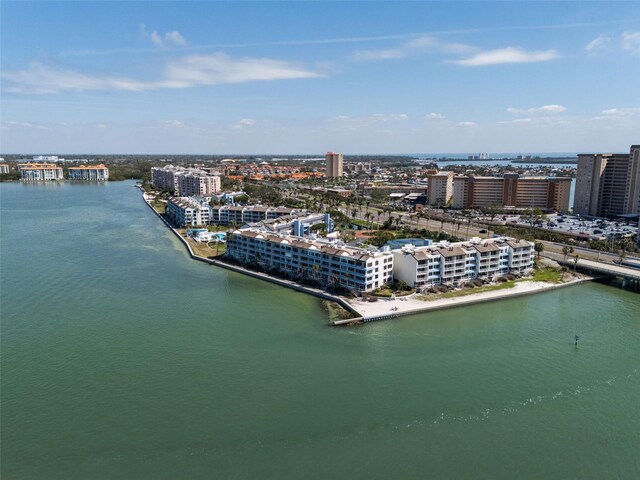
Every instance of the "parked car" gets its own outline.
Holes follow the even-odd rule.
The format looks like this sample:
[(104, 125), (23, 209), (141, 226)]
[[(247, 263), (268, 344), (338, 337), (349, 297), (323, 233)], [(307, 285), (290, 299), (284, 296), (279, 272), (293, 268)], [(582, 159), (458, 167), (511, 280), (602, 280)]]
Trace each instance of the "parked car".
[(479, 233), (484, 234), (488, 233), (487, 232), (487, 230), (486, 229), (483, 229), (479, 230)]

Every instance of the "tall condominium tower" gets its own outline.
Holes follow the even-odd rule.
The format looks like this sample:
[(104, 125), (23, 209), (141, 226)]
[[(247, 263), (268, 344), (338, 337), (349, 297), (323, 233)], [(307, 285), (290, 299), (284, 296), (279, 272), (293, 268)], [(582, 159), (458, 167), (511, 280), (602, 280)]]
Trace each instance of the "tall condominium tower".
[(326, 177), (330, 178), (333, 177), (339, 177), (343, 176), (343, 154), (328, 151), (325, 157), (326, 161)]
[(633, 213), (638, 209), (639, 182), (638, 178), (640, 166), (640, 155), (638, 146), (632, 146), (629, 154), (584, 154), (578, 155), (578, 164), (574, 205), (574, 213), (600, 217)]

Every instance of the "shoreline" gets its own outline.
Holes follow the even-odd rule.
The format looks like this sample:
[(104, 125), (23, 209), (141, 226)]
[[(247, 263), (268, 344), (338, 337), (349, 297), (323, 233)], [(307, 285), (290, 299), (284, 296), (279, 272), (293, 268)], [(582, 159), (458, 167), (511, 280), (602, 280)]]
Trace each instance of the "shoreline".
[[(143, 190), (143, 200), (154, 213), (174, 234), (181, 242), (185, 246), (190, 257), (195, 260), (256, 278), (304, 293), (326, 300), (336, 303), (346, 310), (353, 313), (358, 316), (347, 320), (350, 322), (355, 322), (364, 321), (360, 313), (356, 310), (344, 298), (330, 294), (322, 290), (301, 285), (295, 282), (274, 277), (264, 273), (251, 270), (219, 260), (210, 259), (195, 254), (187, 240), (158, 213), (148, 201)], [(331, 325), (335, 325), (335, 322), (330, 322)]]
[(357, 315), (353, 318), (329, 321), (330, 325), (336, 326), (360, 323), (365, 323), (457, 307), (470, 305), (540, 293), (570, 286), (593, 280), (591, 277), (576, 279), (559, 284), (526, 280), (520, 282), (510, 289), (484, 292), (451, 298), (445, 298), (430, 300), (419, 300), (415, 298), (416, 293), (410, 296), (390, 299), (379, 299), (375, 302), (362, 301), (358, 299), (348, 299), (328, 293), (323, 290), (310, 287), (288, 280), (278, 278), (264, 273), (251, 270), (219, 260), (210, 259), (195, 254), (187, 240), (174, 228), (167, 221), (149, 202), (146, 197), (146, 193), (141, 188), (143, 201), (162, 222), (167, 226), (186, 248), (190, 257), (195, 260), (246, 275), (336, 303), (346, 310)]
[[(521, 297), (572, 286), (593, 280), (590, 276), (589, 278), (580, 278), (558, 284), (547, 282), (538, 282), (526, 279), (518, 283), (512, 288), (501, 290), (482, 292), (451, 298), (438, 298), (431, 300), (420, 300), (415, 298), (416, 294), (406, 297), (401, 297), (393, 299), (380, 299), (376, 302), (369, 302), (358, 300), (352, 300), (352, 305), (362, 313), (364, 323), (434, 311), (495, 301), (504, 299)], [(390, 310), (395, 307), (399, 310)]]

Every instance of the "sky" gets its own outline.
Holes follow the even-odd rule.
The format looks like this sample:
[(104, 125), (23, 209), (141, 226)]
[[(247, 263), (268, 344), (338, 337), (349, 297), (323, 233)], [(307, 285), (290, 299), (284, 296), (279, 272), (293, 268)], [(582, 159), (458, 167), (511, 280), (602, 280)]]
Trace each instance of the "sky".
[(0, 153), (299, 154), (320, 154), (330, 149), (347, 154), (489, 152), (623, 152), (640, 142), (640, 2), (172, 2), (4, 1), (0, 4)]

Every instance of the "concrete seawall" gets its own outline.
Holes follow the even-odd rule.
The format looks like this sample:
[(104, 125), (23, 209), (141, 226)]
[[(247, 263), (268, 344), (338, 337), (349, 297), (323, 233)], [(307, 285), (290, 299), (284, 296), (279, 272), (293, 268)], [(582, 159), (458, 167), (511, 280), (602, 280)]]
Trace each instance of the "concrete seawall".
[(195, 260), (239, 273), (288, 288), (336, 303), (348, 311), (357, 315), (357, 317), (344, 320), (340, 320), (332, 322), (333, 325), (338, 325), (356, 322), (363, 320), (361, 314), (354, 309), (347, 301), (340, 297), (332, 295), (321, 290), (301, 285), (295, 282), (277, 278), (263, 273), (250, 270), (237, 265), (230, 264), (219, 260), (215, 260), (199, 256), (194, 253), (187, 240), (174, 228), (167, 221), (162, 215), (158, 213), (146, 199), (143, 193), (143, 200), (156, 216), (170, 229), (186, 248), (191, 258)]

